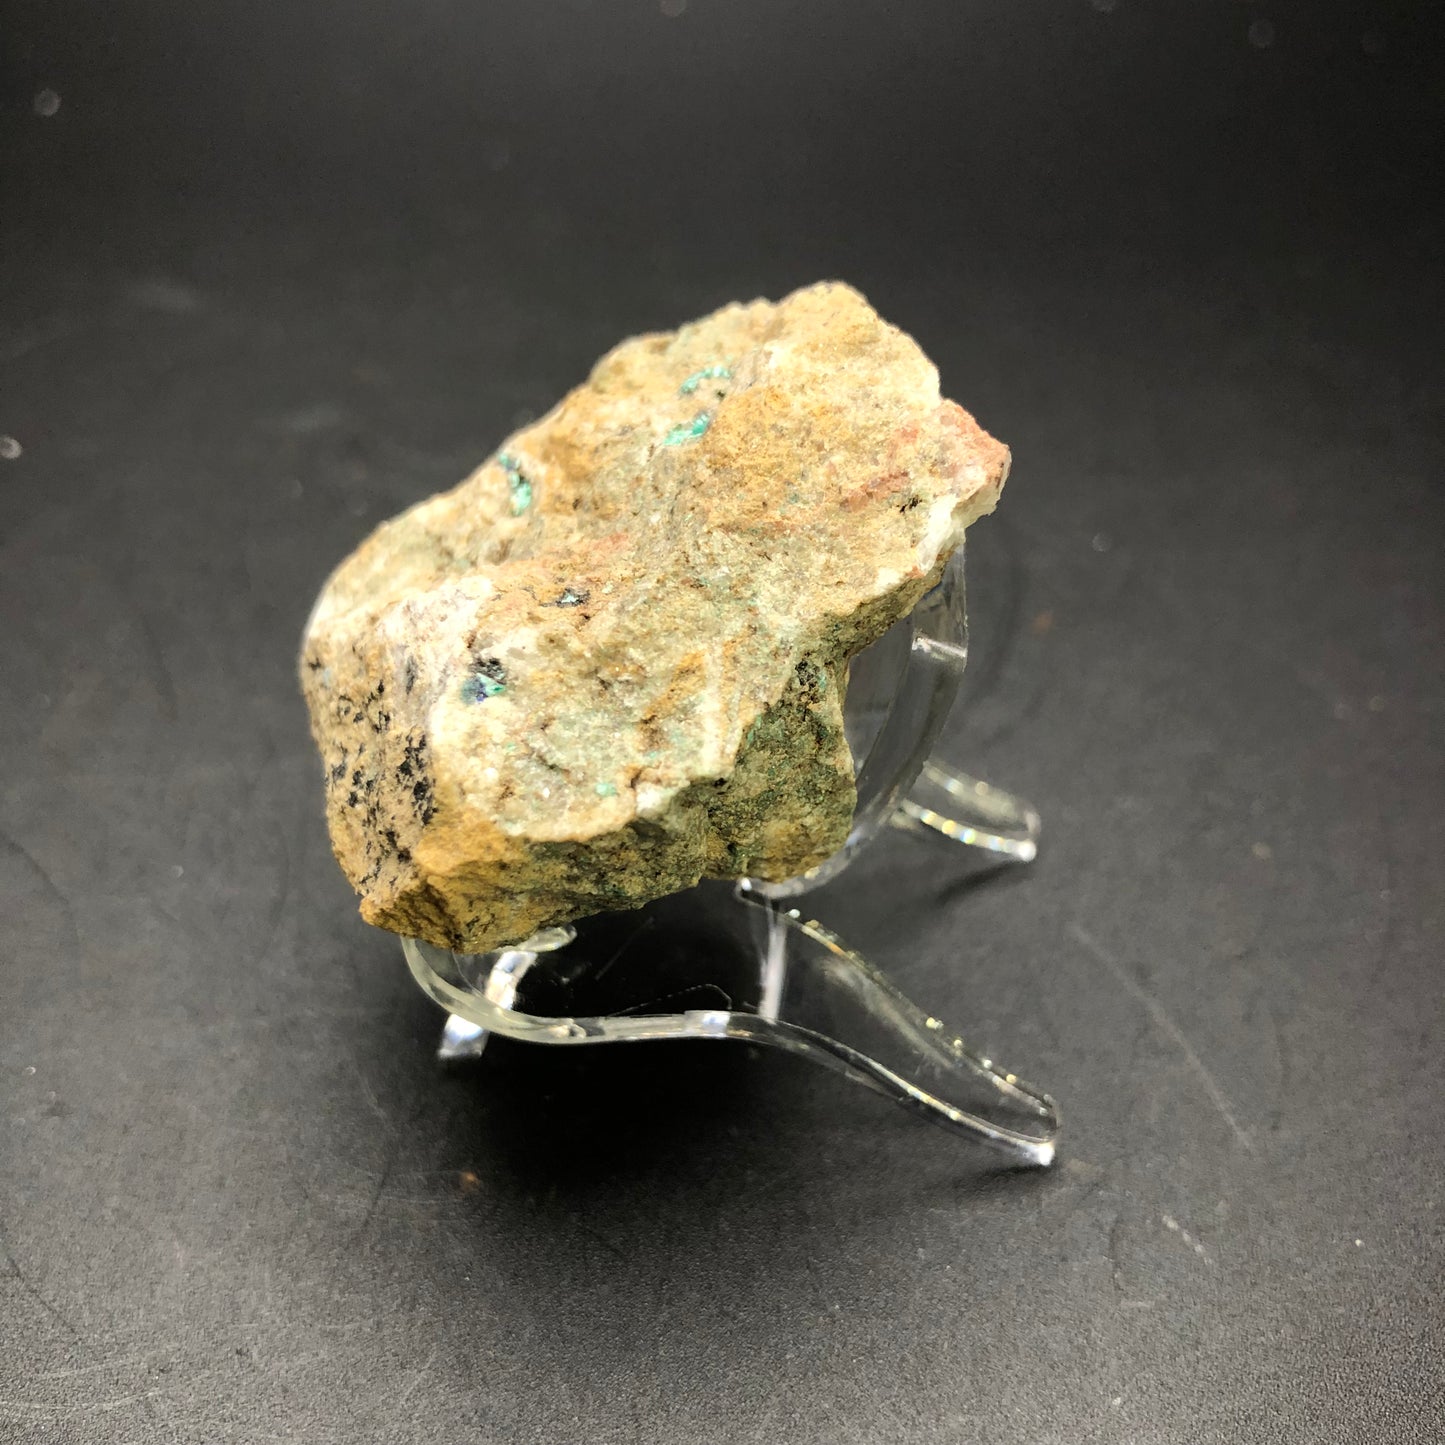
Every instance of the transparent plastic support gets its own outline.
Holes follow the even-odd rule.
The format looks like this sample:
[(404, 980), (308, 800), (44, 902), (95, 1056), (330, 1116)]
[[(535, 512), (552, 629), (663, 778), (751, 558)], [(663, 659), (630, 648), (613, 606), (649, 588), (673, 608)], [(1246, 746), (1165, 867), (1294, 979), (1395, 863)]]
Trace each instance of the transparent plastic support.
[(746, 879), (734, 886), (707, 884), (638, 909), (544, 930), (516, 947), (482, 955), (459, 954), (413, 938), (402, 940), (407, 962), (419, 986), (448, 1013), (438, 1057), (451, 1061), (478, 1056), (489, 1034), (554, 1045), (677, 1039), (734, 1039), (771, 1045), (821, 1064), (1025, 1165), (1048, 1166), (1055, 1156), (1060, 1114), (1051, 1097), (967, 1046), (959, 1035), (909, 1001), (881, 972), (824, 926), (788, 904), (837, 877), (865, 847), (881, 846), (892, 824), (994, 854), (1002, 862), (1028, 863), (1036, 856), (1040, 819), (1028, 802), (946, 767), (932, 754), (955, 698), (968, 651), (961, 549), (914, 612), (851, 667), (845, 721), (858, 769), (858, 803), (848, 840), (836, 854), (807, 873), (782, 881)]

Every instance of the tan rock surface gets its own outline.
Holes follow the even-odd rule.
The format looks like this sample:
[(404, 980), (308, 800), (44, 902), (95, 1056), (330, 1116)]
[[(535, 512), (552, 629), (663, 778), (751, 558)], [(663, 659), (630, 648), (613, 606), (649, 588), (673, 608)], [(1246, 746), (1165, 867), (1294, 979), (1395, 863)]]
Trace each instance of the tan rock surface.
[(821, 862), (845, 840), (856, 798), (841, 720), (848, 659), (908, 612), (937, 578), (970, 521), (995, 506), (1010, 454), (939, 391), (936, 371), (912, 340), (880, 319), (850, 287), (822, 283), (775, 303), (734, 304), (676, 331), (622, 342), (547, 416), (518, 432), (468, 480), (381, 525), (331, 576), (302, 641), (301, 679), (325, 769), (332, 846), (372, 924), (472, 952), (518, 941), (542, 926), (647, 901), (711, 876), (783, 878)]

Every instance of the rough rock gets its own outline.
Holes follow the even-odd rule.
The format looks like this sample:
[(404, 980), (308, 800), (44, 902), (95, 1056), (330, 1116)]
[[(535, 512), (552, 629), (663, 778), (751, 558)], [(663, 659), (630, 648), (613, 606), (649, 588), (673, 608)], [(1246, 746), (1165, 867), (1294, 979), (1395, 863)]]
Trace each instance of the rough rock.
[(848, 659), (906, 614), (936, 581), (970, 521), (995, 506), (1010, 454), (954, 402), (940, 400), (937, 372), (911, 339), (879, 318), (855, 290), (828, 282), (779, 301), (731, 305), (677, 331), (625, 340), (546, 416), (517, 432), (466, 481), (381, 525), (328, 579), (304, 634), (300, 676), (325, 770), (330, 838), (369, 923), (473, 953), (521, 940), (542, 926), (648, 901), (710, 877), (784, 878), (821, 862), (845, 840), (855, 803), (854, 774), (841, 723)]

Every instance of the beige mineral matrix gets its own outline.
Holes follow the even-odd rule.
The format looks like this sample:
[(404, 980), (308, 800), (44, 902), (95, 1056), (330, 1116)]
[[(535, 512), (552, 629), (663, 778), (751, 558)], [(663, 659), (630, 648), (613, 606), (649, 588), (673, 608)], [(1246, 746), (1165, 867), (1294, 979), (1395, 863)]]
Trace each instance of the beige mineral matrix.
[(940, 391), (937, 371), (912, 339), (880, 318), (853, 288), (822, 282), (774, 303), (731, 304), (676, 331), (624, 340), (544, 417), (516, 432), (467, 480), (380, 525), (328, 579), (305, 630), (299, 672), (325, 774), (327, 816), (334, 850), (371, 924), (471, 953), (517, 942), (544, 926), (643, 903), (711, 877), (784, 878), (818, 864), (844, 843), (855, 806), (854, 769), (842, 726), (848, 659), (910, 611), (937, 579), (970, 522), (993, 509), (1008, 471), (1009, 451)]

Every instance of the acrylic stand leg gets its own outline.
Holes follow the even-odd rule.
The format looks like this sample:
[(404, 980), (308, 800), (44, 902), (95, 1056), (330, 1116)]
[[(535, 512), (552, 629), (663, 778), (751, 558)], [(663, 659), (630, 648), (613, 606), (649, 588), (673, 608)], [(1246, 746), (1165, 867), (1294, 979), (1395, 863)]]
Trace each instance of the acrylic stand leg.
[[(882, 973), (823, 926), (768, 900), (756, 900), (765, 937), (763, 986), (757, 1031), (736, 1033), (806, 1055), (937, 1123), (964, 1133), (1026, 1165), (1047, 1166), (1054, 1161), (1059, 1120), (1057, 1106), (1048, 1095), (970, 1049), (937, 1018), (920, 1011)], [(747, 900), (746, 884), (738, 892)]]
[(444, 1026), (441, 1040), (437, 1048), (436, 1055), (439, 1062), (449, 1063), (478, 1058), (484, 1052), (489, 1032), (480, 1025), (458, 1015), (449, 1013)]

